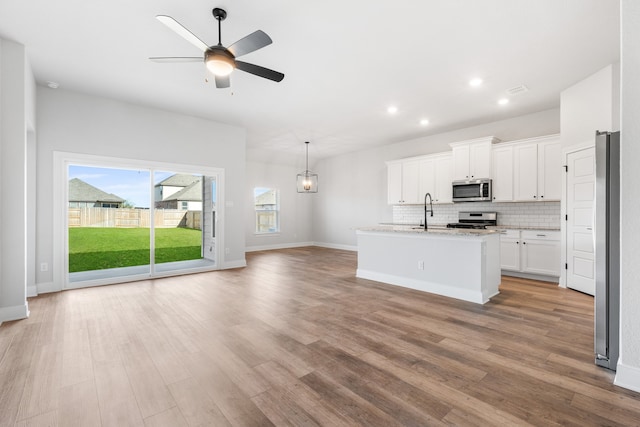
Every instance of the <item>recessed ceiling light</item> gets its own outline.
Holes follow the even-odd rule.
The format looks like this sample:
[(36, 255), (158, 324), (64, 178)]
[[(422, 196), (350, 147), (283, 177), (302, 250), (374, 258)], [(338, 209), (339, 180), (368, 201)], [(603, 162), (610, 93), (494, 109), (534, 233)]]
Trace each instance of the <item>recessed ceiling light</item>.
[(509, 103), (509, 99), (505, 98), (501, 98), (503, 99), (498, 100), (498, 104), (501, 105), (505, 105)]
[(483, 80), (479, 78), (474, 78), (469, 81), (469, 85), (473, 87), (477, 87), (483, 84)]
[(48, 81), (47, 84), (48, 87), (52, 89), (57, 89), (59, 86), (58, 82)]
[(421, 119), (420, 121), (420, 125), (425, 126), (429, 124), (429, 120), (427, 119)]
[(389, 114), (393, 114), (397, 113), (398, 109), (397, 107), (392, 105), (387, 108), (387, 111)]

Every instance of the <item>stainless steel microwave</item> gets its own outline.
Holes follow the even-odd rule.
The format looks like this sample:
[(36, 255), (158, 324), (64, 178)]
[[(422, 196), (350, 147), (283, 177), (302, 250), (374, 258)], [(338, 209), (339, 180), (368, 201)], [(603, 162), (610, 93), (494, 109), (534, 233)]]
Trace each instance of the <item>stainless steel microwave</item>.
[(473, 179), (475, 180), (453, 181), (452, 198), (453, 202), (467, 202), (490, 201), (492, 200), (492, 179)]

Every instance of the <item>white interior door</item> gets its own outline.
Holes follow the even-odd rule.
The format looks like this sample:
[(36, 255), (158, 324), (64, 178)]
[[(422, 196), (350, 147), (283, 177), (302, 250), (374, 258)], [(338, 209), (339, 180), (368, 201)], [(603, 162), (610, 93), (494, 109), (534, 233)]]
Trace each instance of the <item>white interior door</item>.
[(595, 293), (595, 267), (593, 222), (594, 218), (595, 176), (595, 148), (588, 148), (568, 154), (567, 161), (568, 166), (567, 181), (567, 265), (567, 287), (592, 295)]

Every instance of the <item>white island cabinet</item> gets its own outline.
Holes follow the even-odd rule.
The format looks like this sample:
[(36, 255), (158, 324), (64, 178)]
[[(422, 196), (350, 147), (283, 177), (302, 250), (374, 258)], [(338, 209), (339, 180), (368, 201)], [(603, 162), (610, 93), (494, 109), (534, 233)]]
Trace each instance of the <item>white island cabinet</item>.
[(501, 280), (500, 269), (500, 243), (499, 234), (491, 230), (435, 229), (423, 230), (406, 227), (380, 226), (357, 229), (358, 260), (357, 277), (410, 288), (481, 304), (488, 302), (490, 298), (500, 293), (498, 289)]

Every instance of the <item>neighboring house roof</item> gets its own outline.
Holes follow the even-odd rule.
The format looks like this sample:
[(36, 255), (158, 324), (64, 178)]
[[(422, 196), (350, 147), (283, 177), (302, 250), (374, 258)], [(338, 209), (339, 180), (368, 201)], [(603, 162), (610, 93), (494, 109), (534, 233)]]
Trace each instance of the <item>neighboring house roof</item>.
[(76, 202), (106, 202), (121, 203), (125, 202), (125, 199), (111, 193), (107, 193), (77, 178), (74, 178), (69, 181), (69, 193), (68, 200)]
[(175, 200), (180, 201), (202, 201), (202, 188), (201, 181), (200, 180), (193, 182), (189, 185), (164, 199), (162, 201), (171, 201)]
[(157, 187), (161, 186), (186, 187), (195, 182), (201, 180), (201, 177), (199, 176), (187, 174), (175, 174), (154, 185)]
[(265, 192), (259, 195), (255, 198), (255, 204), (258, 205), (276, 205), (277, 201), (276, 200), (276, 192), (275, 188)]

